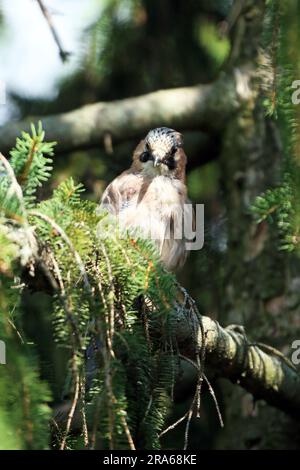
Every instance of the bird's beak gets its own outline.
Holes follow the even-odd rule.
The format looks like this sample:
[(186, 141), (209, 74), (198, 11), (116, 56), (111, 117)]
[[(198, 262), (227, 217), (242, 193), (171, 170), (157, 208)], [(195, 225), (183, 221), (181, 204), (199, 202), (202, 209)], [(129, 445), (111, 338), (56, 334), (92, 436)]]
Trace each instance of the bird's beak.
[(162, 161), (160, 157), (156, 156), (155, 158), (154, 156), (154, 167), (157, 167), (161, 165)]

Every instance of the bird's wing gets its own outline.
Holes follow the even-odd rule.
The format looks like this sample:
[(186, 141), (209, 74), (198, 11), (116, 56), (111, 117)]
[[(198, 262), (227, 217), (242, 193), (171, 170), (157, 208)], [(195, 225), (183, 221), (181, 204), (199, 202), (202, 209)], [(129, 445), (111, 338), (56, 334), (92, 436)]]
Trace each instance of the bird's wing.
[(139, 197), (140, 192), (142, 184), (142, 180), (137, 174), (127, 171), (123, 173), (110, 183), (104, 192), (101, 200), (100, 207), (107, 209), (110, 213), (117, 214), (127, 208), (136, 203)]

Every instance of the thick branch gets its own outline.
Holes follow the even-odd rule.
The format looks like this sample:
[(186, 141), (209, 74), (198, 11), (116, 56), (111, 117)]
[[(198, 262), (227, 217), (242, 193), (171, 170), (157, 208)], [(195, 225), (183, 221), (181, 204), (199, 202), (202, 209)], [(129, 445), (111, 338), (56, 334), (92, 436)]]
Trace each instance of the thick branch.
[(241, 72), (232, 76), (222, 75), (215, 83), (183, 88), (156, 91), (142, 96), (110, 102), (101, 102), (85, 106), (70, 112), (44, 117), (36, 117), (13, 123), (8, 123), (0, 128), (0, 148), (2, 152), (6, 152), (14, 146), (15, 140), (21, 131), (29, 129), (29, 122), (41, 119), (49, 141), (58, 141), (57, 152), (66, 152), (81, 148), (103, 145), (104, 137), (110, 134), (114, 142), (140, 136), (151, 128), (159, 126), (169, 126), (179, 130), (200, 129), (215, 131), (223, 128), (229, 117), (239, 109), (240, 105), (247, 96), (243, 96), (241, 84), (248, 80), (248, 72)]
[[(257, 346), (253, 343), (248, 342), (246, 336), (231, 329), (224, 329), (215, 321), (203, 315), (202, 321), (205, 337), (206, 363), (214, 368), (220, 377), (225, 377), (240, 385), (253, 395), (255, 399), (263, 399), (268, 403), (290, 414), (294, 417), (300, 417), (300, 375), (288, 360), (278, 352), (270, 347)], [(195, 354), (195, 345), (191, 339), (193, 337), (192, 326), (183, 310), (178, 316), (177, 339), (180, 351), (192, 359)]]
[[(229, 327), (225, 329), (220, 326), (218, 322), (202, 315), (202, 325), (205, 338), (205, 353), (206, 359), (205, 366), (211, 366), (212, 370), (220, 377), (226, 378), (239, 385), (252, 394), (255, 399), (263, 399), (269, 404), (289, 414), (294, 418), (300, 418), (300, 375), (290, 362), (278, 351), (266, 345), (259, 346), (249, 342), (244, 333), (240, 333)], [(193, 340), (195, 327), (188, 312), (180, 308), (176, 310), (177, 322), (176, 336), (179, 352), (186, 357), (195, 360), (195, 349), (201, 345), (201, 333), (200, 328), (198, 341)], [(54, 413), (56, 422), (60, 426), (64, 425), (70, 406), (70, 402), (57, 405)], [(95, 359), (91, 353), (91, 361), (87, 365), (87, 369), (93, 371), (91, 377), (95, 375)], [(73, 429), (81, 427), (80, 415), (77, 411)]]

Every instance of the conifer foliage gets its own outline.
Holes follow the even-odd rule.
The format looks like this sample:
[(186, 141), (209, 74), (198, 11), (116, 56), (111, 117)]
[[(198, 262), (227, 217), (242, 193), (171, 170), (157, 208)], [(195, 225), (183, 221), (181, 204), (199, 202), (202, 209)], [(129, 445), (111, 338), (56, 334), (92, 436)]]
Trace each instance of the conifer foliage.
[[(104, 213), (97, 213), (96, 204), (80, 197), (84, 189), (70, 178), (55, 189), (51, 198), (41, 202), (36, 201), (36, 192), (39, 186), (50, 177), (54, 143), (45, 143), (43, 130), (40, 123), (37, 129), (32, 125), (31, 133), (22, 133), (8, 159), (1, 155), (0, 178), (0, 237), (1, 241), (0, 264), (0, 338), (6, 343), (7, 365), (1, 364), (0, 385), (0, 448), (44, 449), (52, 446), (59, 449), (80, 448), (108, 448), (112, 449), (159, 448), (159, 435), (163, 428), (169, 408), (177, 367), (176, 346), (173, 342), (171, 311), (174, 300), (176, 285), (174, 277), (163, 269), (152, 244), (129, 234), (119, 237)], [(53, 340), (66, 350), (70, 380), (66, 381), (68, 408), (62, 425), (51, 412), (51, 392), (53, 384), (43, 382), (39, 377), (39, 357), (22, 328), (26, 320), (21, 301), (22, 291), (27, 286), (23, 279), (25, 273), (34, 281), (42, 272), (53, 298), (52, 317), (55, 334)], [(79, 417), (80, 426), (74, 432), (74, 423)]]
[(264, 35), (264, 45), (261, 69), (265, 94), (266, 114), (272, 116), (276, 121), (282, 143), (283, 159), (278, 187), (270, 188), (256, 199), (252, 208), (258, 222), (266, 220), (277, 225), (281, 238), (280, 249), (299, 252), (300, 234), (300, 187), (299, 130), (300, 104), (294, 99), (300, 96), (297, 90), (299, 86), (300, 70), (299, 66), (300, 62), (299, 44), (300, 40), (298, 22), (300, 8), (298, 0), (286, 1), (268, 0), (266, 8)]

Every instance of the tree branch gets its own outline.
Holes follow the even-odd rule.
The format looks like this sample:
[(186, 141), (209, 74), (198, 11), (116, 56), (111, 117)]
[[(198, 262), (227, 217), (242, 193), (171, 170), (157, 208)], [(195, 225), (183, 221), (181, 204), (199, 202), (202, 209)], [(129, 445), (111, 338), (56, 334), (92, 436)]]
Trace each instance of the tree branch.
[[(278, 351), (267, 345), (257, 345), (248, 341), (244, 332), (240, 332), (236, 325), (225, 328), (221, 327), (218, 322), (206, 316), (201, 316), (202, 326), (205, 337), (205, 366), (210, 366), (213, 371), (217, 373), (218, 377), (226, 378), (239, 385), (252, 394), (255, 400), (262, 399), (271, 405), (298, 419), (300, 418), (300, 375), (294, 366)], [(201, 332), (196, 342), (194, 336), (195, 326), (194, 322), (195, 318), (191, 319), (190, 311), (182, 304), (174, 312), (177, 321), (176, 338), (180, 355), (195, 360), (195, 352), (201, 345)], [(59, 427), (66, 423), (67, 412), (70, 407), (70, 402), (55, 406), (54, 417)], [(90, 352), (91, 359), (88, 368), (93, 371), (91, 377), (93, 377), (97, 368), (94, 355)], [(81, 423), (79, 413), (77, 412), (74, 428), (80, 428)]]
[(111, 136), (113, 143), (122, 141), (142, 135), (151, 128), (161, 126), (167, 126), (182, 130), (202, 129), (215, 132), (223, 128), (229, 117), (237, 111), (248, 96), (242, 94), (243, 84), (249, 80), (249, 71), (240, 71), (239, 74), (229, 75), (224, 74), (212, 84), (199, 85), (191, 87), (163, 90), (136, 97), (110, 102), (101, 102), (88, 105), (70, 112), (43, 117), (33, 117), (14, 123), (8, 123), (0, 128), (0, 142), (2, 152), (6, 152), (14, 146), (16, 137), (23, 130), (28, 130), (30, 121), (42, 120), (49, 141), (58, 141), (57, 152), (66, 152), (81, 148), (102, 146), (107, 135)]
[[(197, 352), (204, 346), (205, 350), (205, 356), (204, 371), (207, 366), (219, 377), (226, 378), (239, 385), (252, 394), (255, 400), (265, 400), (268, 404), (281, 410), (295, 418), (300, 419), (300, 374), (291, 362), (280, 352), (268, 345), (258, 344), (249, 341), (242, 327), (235, 325), (231, 325), (226, 328), (221, 327), (217, 321), (205, 316), (191, 314), (191, 307), (192, 299), (186, 294), (191, 301), (188, 308), (185, 302), (177, 301), (174, 313), (176, 326), (175, 335), (179, 354), (195, 362)], [(88, 381), (91, 381), (97, 369), (97, 360), (91, 350), (87, 369), (93, 371)], [(155, 334), (160, 335), (159, 330)]]
[[(229, 327), (225, 329), (220, 326), (218, 322), (208, 317), (202, 316), (202, 324), (205, 335), (206, 364), (211, 366), (218, 376), (230, 379), (233, 383), (237, 383), (253, 395), (255, 399), (263, 399), (269, 404), (278, 408), (295, 417), (300, 418), (300, 375), (294, 366), (278, 351), (268, 346), (257, 345), (249, 342), (245, 334), (237, 331)], [(194, 359), (196, 346), (195, 341), (190, 341), (193, 336), (193, 329), (189, 317), (184, 310), (177, 311), (177, 331), (176, 336), (180, 352), (186, 356)]]

